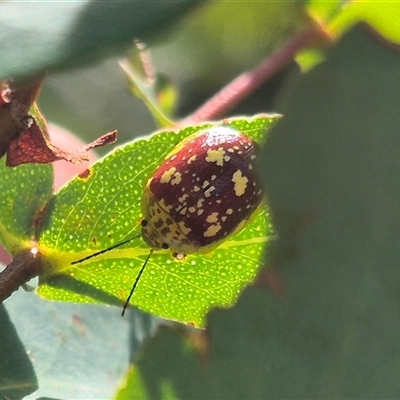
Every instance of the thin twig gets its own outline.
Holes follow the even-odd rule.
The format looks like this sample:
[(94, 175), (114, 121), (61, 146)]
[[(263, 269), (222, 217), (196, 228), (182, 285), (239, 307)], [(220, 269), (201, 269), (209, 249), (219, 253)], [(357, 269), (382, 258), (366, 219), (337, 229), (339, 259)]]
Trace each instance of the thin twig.
[(179, 123), (183, 125), (188, 125), (204, 121), (211, 120), (222, 117), (242, 100), (256, 90), (264, 82), (292, 61), (299, 50), (309, 47), (319, 41), (328, 39), (327, 35), (319, 26), (303, 32), (294, 37), (292, 40), (272, 55), (262, 61), (257, 67), (252, 70), (242, 74), (236, 78), (190, 115)]
[(19, 253), (12, 261), (0, 274), (0, 304), (9, 297), (10, 297), (12, 293), (19, 289), (19, 287), (26, 283), (31, 279), (38, 276), (42, 273), (43, 263), (40, 254), (30, 249)]

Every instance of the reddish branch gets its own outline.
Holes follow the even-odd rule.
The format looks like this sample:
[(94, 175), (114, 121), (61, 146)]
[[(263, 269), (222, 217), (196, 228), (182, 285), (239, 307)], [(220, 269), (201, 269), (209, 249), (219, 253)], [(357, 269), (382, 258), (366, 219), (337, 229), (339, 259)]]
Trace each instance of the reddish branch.
[(0, 304), (9, 297), (16, 290), (31, 279), (40, 275), (42, 271), (43, 264), (40, 255), (34, 251), (30, 250), (25, 250), (16, 256), (13, 260), (0, 274)]
[(288, 43), (276, 52), (261, 62), (257, 67), (252, 70), (242, 74), (231, 82), (194, 112), (181, 122), (182, 125), (188, 125), (204, 121), (216, 119), (224, 116), (242, 100), (260, 87), (260, 85), (291, 62), (299, 51), (320, 42), (329, 39), (326, 33), (319, 27), (314, 27), (313, 29), (303, 32), (296, 36)]

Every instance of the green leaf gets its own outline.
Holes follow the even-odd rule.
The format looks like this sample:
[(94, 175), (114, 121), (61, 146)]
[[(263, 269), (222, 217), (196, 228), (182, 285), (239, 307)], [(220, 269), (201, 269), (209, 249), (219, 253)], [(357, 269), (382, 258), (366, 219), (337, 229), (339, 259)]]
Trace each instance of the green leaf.
[[(311, 17), (317, 21), (332, 36), (338, 38), (344, 34), (355, 25), (359, 23), (367, 23), (381, 35), (388, 40), (400, 44), (400, 2), (351, 1), (342, 2), (337, 0), (327, 2), (323, 2), (316, 0), (310, 0), (308, 5), (307, 10)], [(301, 51), (296, 58), (303, 71), (307, 71), (325, 59), (323, 49), (313, 48)]]
[(120, 65), (129, 82), (131, 92), (139, 98), (141, 98), (151, 112), (158, 126), (163, 127), (170, 127), (174, 125), (171, 119), (171, 112), (175, 109), (177, 97), (177, 89), (168, 81), (166, 77), (159, 75), (152, 77), (152, 80), (140, 75), (136, 70), (131, 60), (124, 60)]
[(118, 389), (114, 398), (116, 400), (128, 400), (133, 398), (140, 399), (145, 399), (149, 397), (146, 385), (139, 371), (131, 365), (127, 370), (119, 389)]
[(0, 68), (0, 79), (31, 76), (39, 72), (71, 68), (103, 58), (112, 54), (120, 54), (129, 47), (134, 39), (139, 38), (146, 40), (174, 21), (197, 2), (191, 0), (144, 2), (131, 1), (117, 2), (95, 2), (87, 0), (76, 2), (59, 2), (56, 8), (52, 2), (26, 2), (21, 15), (21, 4), (16, 1), (2, 3), (0, 17), (0, 54), (2, 54), (2, 62)]
[(0, 207), (1, 211), (0, 218), (0, 240), (7, 250), (14, 254), (27, 247), (31, 246), (30, 242), (34, 236), (35, 224), (35, 219), (40, 218), (39, 212), (43, 209), (46, 203), (52, 195), (53, 175), (53, 165), (39, 165), (31, 164), (10, 168), (5, 165), (5, 158), (0, 160)]
[(317, 20), (319, 23), (324, 25), (329, 23), (342, 12), (343, 8), (350, 3), (346, 1), (344, 2), (340, 0), (323, 1), (317, 0), (309, 0), (307, 4), (307, 11), (313, 19)]
[(309, 49), (299, 52), (295, 59), (298, 64), (303, 72), (307, 72), (317, 65), (318, 64), (325, 60), (325, 56), (324, 52), (320, 49), (316, 49), (312, 48), (314, 49)]
[(0, 393), (0, 398), (20, 399), (28, 395), (37, 389), (37, 379), (31, 362), (24, 347), (17, 334), (16, 330), (11, 321), (3, 305), (0, 305)]
[[(183, 129), (179, 132), (165, 131), (146, 139), (141, 139), (120, 148), (94, 165), (85, 175), (72, 181), (57, 194), (48, 205), (48, 218), (39, 241), (40, 252), (45, 256), (48, 263), (47, 276), (42, 277), (39, 292), (44, 297), (63, 301), (100, 302), (121, 306), (129, 293), (130, 288), (150, 249), (139, 237), (141, 216), (141, 197), (144, 184), (167, 154), (186, 137), (211, 123)], [(253, 279), (260, 266), (260, 258), (265, 245), (274, 237), (268, 213), (265, 209), (242, 232), (224, 243), (211, 253), (190, 255), (183, 260), (175, 260), (168, 251), (160, 251), (152, 255), (133, 298), (133, 303), (142, 309), (164, 317), (201, 326), (204, 324), (204, 315), (211, 306), (230, 306), (244, 286)], [(223, 121), (259, 141), (265, 138), (267, 130), (279, 116), (261, 115), (250, 119), (239, 118)], [(125, 245), (81, 263), (70, 265), (76, 261), (135, 236), (139, 238)]]
[(368, 23), (383, 36), (387, 39), (396, 43), (400, 43), (400, 6), (399, 2), (392, 2), (386, 1), (382, 2), (370, 1), (344, 1), (335, 0), (327, 2), (323, 2), (318, 0), (310, 0), (307, 7), (308, 13), (321, 24), (332, 34), (336, 36), (342, 35), (355, 25), (361, 22)]
[(342, 34), (358, 23), (365, 22), (369, 24), (388, 40), (400, 44), (400, 2), (377, 2), (371, 1), (367, 2), (363, 1), (355, 1), (349, 3), (337, 17), (331, 23), (329, 29), (336, 34)]
[(400, 132), (400, 54), (382, 46), (381, 42), (359, 27), (346, 35), (327, 55), (327, 60), (305, 75), (298, 74), (285, 91), (277, 107), (285, 116), (273, 129), (267, 140), (262, 166), (265, 176), (271, 208), (279, 235), (278, 251), (272, 262), (285, 289), (282, 297), (277, 297), (265, 288), (248, 288), (232, 310), (213, 310), (208, 317), (205, 346), (196, 349), (188, 345), (189, 338), (171, 330), (161, 331), (142, 353), (142, 358), (132, 370), (128, 384), (120, 398), (129, 398), (130, 393), (141, 393), (141, 398), (163, 398), (172, 393), (177, 398), (332, 399), (398, 398), (400, 361), (398, 346), (400, 339), (399, 299), (400, 271), (400, 213)]

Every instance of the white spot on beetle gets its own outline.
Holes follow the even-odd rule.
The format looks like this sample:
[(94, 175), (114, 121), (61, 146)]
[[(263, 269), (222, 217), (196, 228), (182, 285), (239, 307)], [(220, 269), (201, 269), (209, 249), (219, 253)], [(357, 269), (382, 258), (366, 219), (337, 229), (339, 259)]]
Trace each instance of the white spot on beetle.
[(185, 215), (187, 211), (187, 207), (183, 207), (180, 211), (179, 213), (182, 215)]
[(211, 150), (211, 149), (207, 151), (207, 156), (205, 157), (205, 161), (210, 162), (215, 162), (217, 166), (223, 166), (224, 161), (226, 162), (230, 160), (230, 157), (226, 155), (225, 150), (221, 147), (220, 147), (216, 150)]
[(188, 196), (188, 194), (185, 194), (180, 197), (178, 199), (179, 202), (182, 203), (185, 201)]
[(243, 195), (245, 192), (247, 186), (248, 180), (248, 178), (242, 175), (242, 171), (238, 170), (232, 175), (232, 182), (234, 182), (234, 187), (235, 195), (239, 197)]
[(170, 212), (170, 211), (173, 207), (168, 205), (165, 203), (165, 199), (160, 199), (158, 203), (159, 207), (168, 213)]
[(196, 208), (194, 207), (189, 207), (188, 210), (190, 213), (194, 213), (196, 210)]
[(197, 157), (195, 156), (197, 155), (195, 155), (191, 156), (187, 161), (187, 164), (190, 164), (195, 161)]
[(221, 224), (217, 223), (217, 224), (210, 225), (206, 231), (204, 232), (203, 236), (206, 237), (212, 237), (216, 235), (221, 229)]
[(181, 173), (177, 172), (174, 175), (173, 179), (171, 181), (171, 185), (177, 185), (182, 181), (182, 177)]
[(185, 226), (187, 225), (183, 224), (185, 223), (181, 221), (181, 222), (178, 223), (178, 225), (183, 234), (186, 235), (191, 232), (191, 229)]
[(200, 216), (204, 213), (204, 209), (200, 209), (197, 211), (197, 215)]
[(232, 215), (233, 213), (233, 209), (230, 208), (226, 210), (226, 214), (228, 215)]
[(218, 222), (218, 217), (219, 213), (218, 212), (214, 212), (212, 213), (206, 218), (206, 222), (210, 223), (214, 223)]
[(175, 173), (176, 172), (176, 168), (174, 167), (172, 167), (165, 171), (161, 177), (160, 182), (163, 183), (169, 183), (172, 177)]
[(203, 198), (202, 198), (199, 200), (198, 201), (196, 205), (197, 208), (201, 208), (203, 205), (203, 203), (205, 199)]
[(215, 186), (211, 186), (204, 192), (204, 196), (206, 197), (210, 197), (213, 191), (216, 189)]
[(194, 193), (195, 192), (199, 192), (200, 191), (200, 187), (195, 185), (193, 188)]

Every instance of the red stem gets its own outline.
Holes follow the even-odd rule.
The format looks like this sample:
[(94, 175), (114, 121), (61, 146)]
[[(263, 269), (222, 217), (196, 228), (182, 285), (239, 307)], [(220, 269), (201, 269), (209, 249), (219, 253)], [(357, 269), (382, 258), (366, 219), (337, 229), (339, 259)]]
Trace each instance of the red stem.
[(303, 32), (296, 36), (282, 48), (261, 62), (257, 67), (250, 71), (241, 74), (190, 115), (181, 121), (182, 125), (188, 125), (204, 121), (216, 119), (223, 116), (245, 98), (255, 91), (264, 82), (292, 61), (298, 51), (314, 44), (323, 37), (326, 41), (326, 34), (319, 28), (315, 28)]
[(28, 249), (18, 254), (4, 270), (0, 272), (0, 304), (6, 299), (15, 291), (19, 289), (19, 287), (26, 283), (31, 279), (40, 275), (43, 273), (43, 261), (41, 255), (29, 249)]

